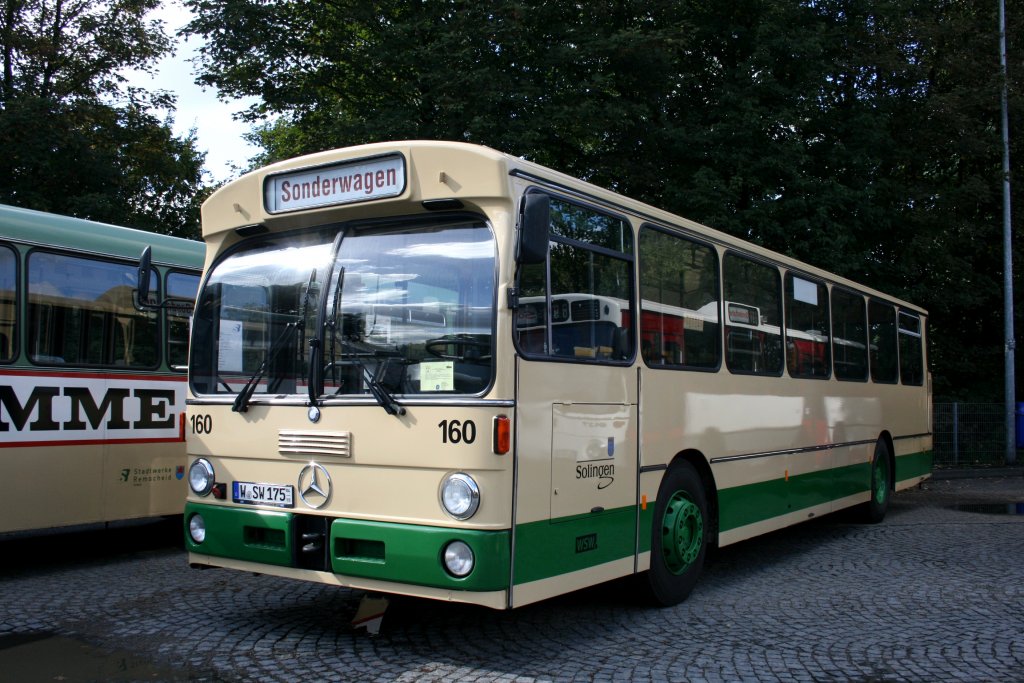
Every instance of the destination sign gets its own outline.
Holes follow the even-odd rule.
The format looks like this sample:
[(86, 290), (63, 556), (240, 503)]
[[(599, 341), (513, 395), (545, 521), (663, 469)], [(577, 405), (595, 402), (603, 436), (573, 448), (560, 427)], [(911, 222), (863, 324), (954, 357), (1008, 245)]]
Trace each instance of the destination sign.
[(352, 203), (397, 196), (405, 190), (405, 159), (398, 154), (272, 175), (266, 178), (264, 186), (265, 209), (270, 213), (279, 213), (319, 207)]

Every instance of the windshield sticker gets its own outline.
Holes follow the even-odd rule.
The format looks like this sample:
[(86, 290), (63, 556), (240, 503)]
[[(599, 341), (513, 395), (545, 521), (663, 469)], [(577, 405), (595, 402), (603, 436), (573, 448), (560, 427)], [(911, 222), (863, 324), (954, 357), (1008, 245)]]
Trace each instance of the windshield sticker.
[(225, 319), (221, 321), (218, 345), (218, 370), (224, 372), (241, 372), (243, 368), (242, 339), (242, 322)]
[(454, 391), (454, 363), (451, 361), (443, 361), (439, 362), (420, 362), (420, 391)]

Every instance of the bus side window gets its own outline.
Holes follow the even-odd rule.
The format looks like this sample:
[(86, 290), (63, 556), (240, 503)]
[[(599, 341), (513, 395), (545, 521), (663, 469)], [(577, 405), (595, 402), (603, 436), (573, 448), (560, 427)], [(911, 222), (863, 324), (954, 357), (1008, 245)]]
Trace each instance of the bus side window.
[(13, 361), (15, 332), (17, 320), (16, 309), (17, 296), (16, 277), (18, 271), (16, 257), (13, 250), (5, 246), (0, 248), (0, 362)]
[(879, 383), (896, 383), (898, 379), (898, 359), (896, 325), (896, 309), (891, 305), (872, 300), (869, 304), (869, 352), (871, 375), (873, 381)]
[(865, 304), (863, 296), (834, 287), (832, 291), (832, 316), (834, 372), (838, 380), (849, 381), (866, 381), (868, 376), (867, 327)]
[(781, 279), (777, 268), (727, 252), (723, 262), (723, 281), (726, 316), (726, 364), (731, 372), (741, 374), (779, 375), (782, 371), (783, 360), (781, 328), (782, 317), (781, 296)]
[(919, 386), (923, 384), (924, 378), (924, 370), (922, 340), (922, 327), (921, 318), (915, 314), (900, 311), (898, 315), (899, 348), (900, 368), (900, 376), (902, 384)]
[(713, 248), (647, 225), (639, 233), (639, 271), (641, 308), (640, 335), (643, 360), (650, 366), (698, 369), (714, 369), (719, 366), (721, 351), (719, 317), (719, 284), (717, 254)]
[[(165, 343), (167, 366), (185, 366), (188, 361), (188, 344), (190, 309), (183, 309), (167, 308), (166, 315)], [(167, 282), (166, 289), (168, 298), (179, 300), (194, 302), (197, 294), (200, 277), (191, 273), (175, 272), (170, 272), (167, 276)]]
[[(137, 269), (129, 264), (37, 251), (32, 251), (27, 260), (28, 290), (28, 339), (32, 340), (28, 355), (31, 361), (43, 365), (66, 365), (154, 368), (159, 364), (158, 324), (156, 313), (136, 311), (133, 297)], [(155, 270), (151, 275), (151, 290), (159, 295)]]
[(790, 376), (806, 378), (829, 378), (831, 362), (830, 353), (830, 330), (828, 294), (826, 285), (787, 272), (785, 280), (786, 332), (787, 365)]
[(516, 315), (516, 339), (519, 350), (526, 355), (540, 355), (580, 361), (620, 362), (629, 360), (633, 355), (633, 242), (632, 227), (624, 219), (552, 197), (550, 202), (551, 230), (547, 264), (522, 264), (519, 269), (517, 289), (519, 293)]

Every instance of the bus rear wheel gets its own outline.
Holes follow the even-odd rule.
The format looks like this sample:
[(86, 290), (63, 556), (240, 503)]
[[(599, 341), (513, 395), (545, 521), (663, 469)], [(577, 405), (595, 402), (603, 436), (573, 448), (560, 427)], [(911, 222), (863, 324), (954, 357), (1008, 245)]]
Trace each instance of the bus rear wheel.
[(874, 524), (882, 521), (887, 513), (891, 497), (892, 487), (892, 476), (890, 455), (888, 445), (882, 438), (876, 444), (871, 466), (870, 493), (869, 501), (862, 506), (860, 510), (862, 519), (866, 522)]
[(691, 464), (684, 462), (672, 466), (664, 478), (659, 489), (653, 522), (651, 564), (647, 577), (649, 593), (656, 603), (665, 606), (675, 605), (684, 600), (692, 590), (702, 570), (706, 553), (708, 522), (706, 494), (700, 477)]

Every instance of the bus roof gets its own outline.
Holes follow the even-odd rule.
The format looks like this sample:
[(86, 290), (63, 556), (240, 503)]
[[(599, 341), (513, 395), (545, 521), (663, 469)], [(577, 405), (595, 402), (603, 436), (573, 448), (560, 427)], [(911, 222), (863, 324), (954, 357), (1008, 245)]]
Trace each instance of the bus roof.
[(418, 140), (376, 143), (326, 151), (285, 160), (253, 171), (223, 186), (205, 202), (202, 209), (203, 235), (209, 241), (212, 236), (260, 224), (275, 229), (292, 229), (315, 224), (316, 215), (336, 210), (337, 206), (322, 206), (310, 210), (273, 214), (267, 211), (264, 198), (267, 177), (303, 169), (313, 171), (341, 162), (400, 154), (405, 157), (410, 180), (400, 193), (387, 198), (346, 205), (356, 214), (380, 210), (365, 207), (431, 199), (459, 199), (468, 205), (509, 195), (512, 176), (567, 192), (605, 206), (610, 209), (661, 225), (678, 229), (702, 239), (748, 255), (774, 262), (786, 268), (896, 303), (906, 308), (926, 314), (923, 308), (811, 265), (546, 167), (484, 146), (459, 142)]
[(152, 256), (155, 263), (201, 269), (204, 261), (205, 247), (201, 242), (129, 228), (0, 204), (0, 239), (6, 238), (33, 245), (69, 248), (82, 252), (134, 259), (138, 259), (144, 247), (148, 245), (152, 247)]

